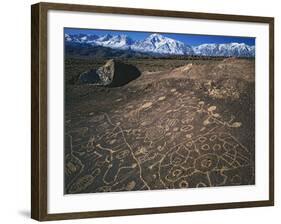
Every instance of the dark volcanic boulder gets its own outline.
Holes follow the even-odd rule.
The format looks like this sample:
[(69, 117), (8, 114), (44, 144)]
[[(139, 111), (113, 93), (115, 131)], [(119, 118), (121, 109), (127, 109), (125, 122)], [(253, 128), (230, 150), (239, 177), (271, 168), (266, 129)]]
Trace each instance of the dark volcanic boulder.
[(90, 84), (96, 84), (100, 83), (101, 80), (100, 79), (99, 75), (97, 73), (96, 69), (92, 69), (88, 70), (84, 72), (79, 75), (79, 80), (77, 81), (81, 84), (87, 83)]
[(106, 64), (97, 69), (92, 69), (84, 72), (79, 75), (79, 83), (84, 84), (92, 84), (111, 87), (115, 87), (124, 85), (135, 79), (140, 76), (140, 72), (136, 67), (132, 65), (126, 64), (122, 62), (111, 59), (106, 62)]

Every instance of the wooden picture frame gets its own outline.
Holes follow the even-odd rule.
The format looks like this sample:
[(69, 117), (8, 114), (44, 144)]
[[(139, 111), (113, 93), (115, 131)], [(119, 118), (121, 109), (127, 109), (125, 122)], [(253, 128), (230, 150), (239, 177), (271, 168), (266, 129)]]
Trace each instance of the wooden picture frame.
[[(168, 11), (132, 8), (123, 8), (83, 5), (62, 4), (52, 3), (39, 3), (31, 6), (31, 29), (32, 27), (31, 38), (32, 42), (31, 49), (31, 75), (32, 79), (31, 86), (31, 111), (32, 125), (31, 168), (31, 218), (41, 221), (67, 219), (74, 219), (134, 215), (164, 213), (211, 210), (220, 209), (270, 206), (274, 206), (274, 18), (266, 17), (231, 15), (176, 11)], [(48, 214), (48, 164), (47, 160), (48, 156), (48, 129), (47, 131), (48, 123), (47, 115), (48, 109), (47, 88), (47, 63), (48, 59), (47, 54), (47, 49), (48, 37), (47, 30), (48, 22), (47, 15), (49, 10), (55, 10), (92, 13), (95, 12), (107, 14), (116, 14), (173, 18), (181, 18), (198, 19), (222, 21), (247, 22), (269, 24), (269, 99), (269, 184), (268, 200), (246, 201), (241, 202), (208, 204), (177, 206), (172, 206), (145, 208), (137, 208), (112, 210), (98, 211), (92, 211)]]

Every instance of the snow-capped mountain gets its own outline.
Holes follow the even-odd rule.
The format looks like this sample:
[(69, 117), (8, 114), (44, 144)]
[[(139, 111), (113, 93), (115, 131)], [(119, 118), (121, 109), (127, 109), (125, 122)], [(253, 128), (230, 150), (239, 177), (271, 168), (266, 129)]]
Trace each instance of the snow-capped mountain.
[(108, 34), (106, 35), (101, 37), (97, 39), (94, 43), (95, 45), (107, 47), (117, 49), (124, 49), (122, 50), (130, 49), (130, 47), (134, 42), (131, 38), (125, 35), (120, 35), (112, 36)]
[(245, 57), (254, 57), (255, 55), (255, 46), (250, 46), (243, 43), (229, 43), (227, 44), (203, 44), (192, 48), (194, 49), (195, 54), (205, 56), (226, 56)]
[(160, 54), (167, 54), (184, 55), (189, 54), (187, 55), (194, 54), (194, 53), (191, 47), (192, 46), (187, 45), (182, 42), (169, 38), (162, 36), (164, 35), (156, 34), (152, 34), (149, 36), (144, 40), (135, 42), (131, 47), (132, 50), (137, 51), (144, 52), (148, 52)]
[(65, 40), (66, 42), (82, 44), (89, 44), (93, 46), (101, 46), (110, 48), (114, 49), (127, 50), (131, 50), (136, 52), (149, 53), (164, 55), (190, 55), (213, 56), (222, 56), (245, 57), (255, 57), (255, 46), (250, 46), (243, 43), (212, 44), (204, 44), (197, 46), (192, 46), (171, 38), (166, 37), (160, 34), (152, 34), (143, 40), (134, 41), (126, 35), (112, 35), (108, 34), (103, 36), (100, 36), (92, 34), (65, 34)]
[(84, 43), (88, 43), (88, 44), (92, 43), (100, 37), (96, 35), (88, 35), (90, 34), (86, 35), (81, 34), (73, 35), (65, 34), (65, 40), (69, 42)]

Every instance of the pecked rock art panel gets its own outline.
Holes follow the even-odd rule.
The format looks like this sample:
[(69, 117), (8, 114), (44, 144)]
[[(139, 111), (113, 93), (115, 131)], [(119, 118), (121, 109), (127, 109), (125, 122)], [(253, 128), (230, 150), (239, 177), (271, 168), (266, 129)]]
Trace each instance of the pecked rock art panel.
[[(124, 86), (115, 88), (101, 87), (92, 93), (91, 99), (72, 102), (65, 116), (65, 194), (127, 191), (144, 190), (231, 186), (238, 185), (250, 185), (255, 183), (254, 138), (254, 116), (249, 119), (252, 113), (245, 103), (253, 98), (242, 98), (230, 100), (214, 98), (195, 88), (193, 81), (184, 81), (176, 79), (164, 79), (160, 80), (148, 73)], [(242, 112), (239, 105), (244, 107)], [(149, 79), (148, 83), (142, 84)]]

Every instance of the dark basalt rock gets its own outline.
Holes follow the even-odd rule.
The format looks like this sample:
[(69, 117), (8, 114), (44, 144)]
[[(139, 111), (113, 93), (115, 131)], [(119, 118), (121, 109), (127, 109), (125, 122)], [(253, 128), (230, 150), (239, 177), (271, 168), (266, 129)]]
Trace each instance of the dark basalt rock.
[(99, 84), (101, 81), (99, 76), (96, 71), (98, 70), (95, 69), (92, 69), (88, 70), (84, 72), (79, 75), (78, 83), (81, 84)]
[(84, 72), (79, 75), (78, 83), (83, 84), (92, 84), (101, 86), (114, 87), (122, 86), (126, 84), (140, 76), (140, 72), (135, 66), (127, 64), (112, 59), (107, 61), (104, 65), (97, 69), (91, 69)]

